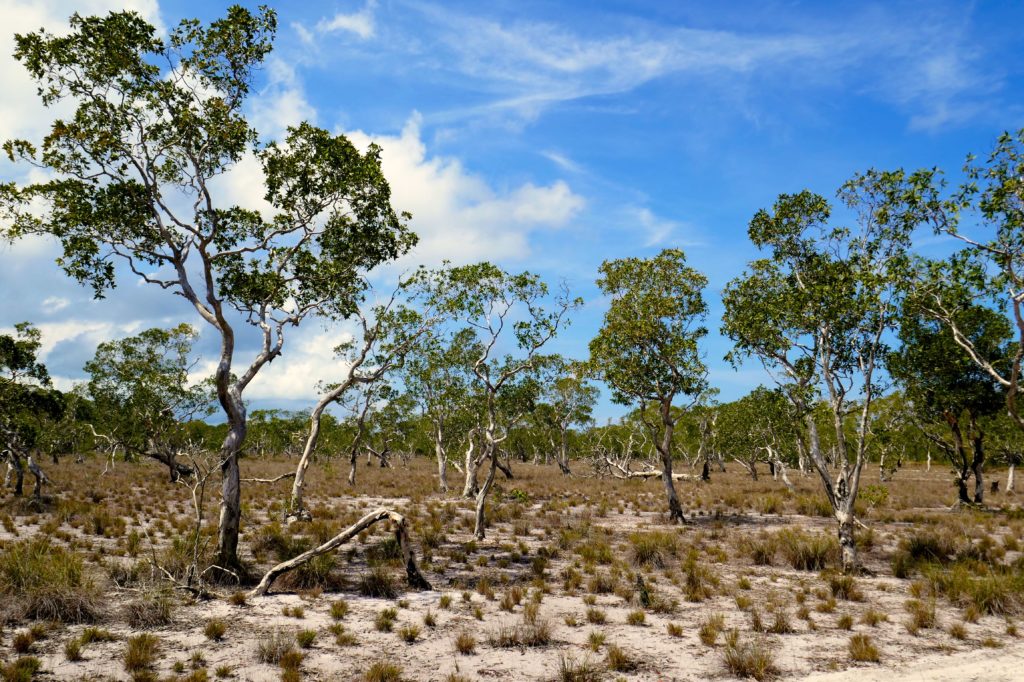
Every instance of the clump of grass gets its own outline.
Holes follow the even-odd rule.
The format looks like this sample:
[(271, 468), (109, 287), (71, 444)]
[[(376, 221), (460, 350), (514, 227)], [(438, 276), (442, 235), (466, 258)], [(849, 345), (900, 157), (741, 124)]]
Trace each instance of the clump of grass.
[(638, 609), (630, 612), (627, 616), (627, 623), (636, 626), (641, 626), (645, 624), (646, 616), (644, 611)]
[(221, 641), (226, 633), (227, 625), (222, 619), (216, 618), (208, 620), (203, 631), (206, 638), (212, 641)]
[(680, 638), (684, 635), (684, 630), (681, 624), (673, 622), (669, 622), (666, 626), (666, 630), (668, 635), (675, 638)]
[(19, 654), (24, 654), (29, 652), (36, 640), (36, 637), (29, 631), (22, 631), (15, 634), (11, 644), (14, 651)]
[(586, 614), (587, 621), (592, 624), (600, 625), (607, 623), (607, 616), (605, 611), (592, 607), (587, 609)]
[(860, 621), (861, 623), (875, 628), (880, 623), (888, 620), (888, 615), (873, 608), (870, 608), (861, 615)]
[(834, 598), (852, 601), (863, 601), (864, 597), (854, 578), (849, 575), (839, 573), (829, 572), (825, 576), (832, 594)]
[(91, 622), (99, 616), (101, 602), (93, 582), (85, 574), (82, 558), (43, 537), (11, 544), (0, 553), (0, 592), (14, 608), (14, 617), (70, 623)]
[(655, 532), (635, 533), (630, 535), (631, 557), (632, 563), (636, 566), (659, 568), (664, 568), (670, 558), (676, 554), (678, 545), (678, 540), (675, 534), (665, 531), (653, 531)]
[(275, 632), (263, 637), (257, 642), (256, 654), (259, 662), (275, 665), (279, 664), (283, 656), (289, 651), (293, 650), (293, 640), (287, 635), (279, 630)]
[(380, 611), (375, 618), (374, 625), (376, 630), (382, 632), (391, 632), (393, 629), (394, 623), (397, 618), (397, 609), (393, 608), (385, 608)]
[(592, 651), (596, 652), (604, 645), (606, 638), (605, 634), (596, 630), (593, 630), (588, 633), (588, 640), (587, 645)]
[(342, 620), (348, 613), (350, 609), (349, 603), (343, 599), (339, 599), (332, 602), (330, 608), (330, 614), (333, 620)]
[(31, 656), (23, 656), (10, 663), (3, 665), (0, 669), (0, 676), (7, 682), (29, 682), (42, 667), (42, 663), (38, 658)]
[(83, 659), (82, 652), (82, 645), (80, 640), (76, 638), (73, 638), (66, 642), (63, 649), (66, 660), (73, 662), (81, 661)]
[(421, 633), (421, 629), (418, 625), (412, 624), (408, 624), (399, 629), (399, 635), (403, 641), (409, 644), (414, 643), (419, 637)]
[(232, 605), (241, 607), (247, 605), (247, 594), (243, 591), (238, 590), (232, 593), (228, 598), (228, 602)]
[(725, 625), (724, 615), (717, 613), (709, 615), (702, 620), (698, 628), (698, 636), (701, 642), (708, 646), (714, 646)]
[(754, 564), (764, 566), (772, 565), (778, 548), (778, 543), (775, 537), (767, 533), (762, 533), (753, 537), (745, 537), (743, 541)]
[(853, 626), (853, 617), (849, 614), (843, 614), (837, 621), (837, 627), (844, 630), (851, 630)]
[(907, 631), (916, 635), (920, 629), (927, 629), (935, 627), (937, 621), (934, 601), (923, 601), (916, 599), (912, 599), (905, 602), (905, 607), (910, 615), (910, 619), (905, 623)]
[(752, 641), (740, 641), (738, 630), (734, 630), (729, 633), (723, 653), (724, 662), (729, 673), (740, 678), (752, 678), (758, 681), (769, 680), (778, 676), (779, 671), (774, 659), (774, 654), (765, 639), (759, 638)]
[(477, 643), (475, 637), (467, 631), (461, 631), (455, 638), (454, 643), (454, 647), (459, 654), (466, 655), (474, 654)]
[(848, 645), (849, 656), (852, 661), (859, 662), (869, 662), (876, 663), (880, 661), (880, 653), (869, 636), (864, 634), (856, 634), (850, 637)]
[(163, 593), (150, 593), (142, 596), (126, 604), (124, 608), (124, 616), (129, 625), (134, 628), (143, 629), (157, 627), (170, 624), (172, 620), (174, 604), (171, 598)]
[(128, 639), (126, 648), (123, 658), (124, 667), (128, 672), (133, 673), (151, 669), (156, 659), (159, 646), (159, 640), (155, 635), (144, 633)]
[(445, 594), (440, 597), (439, 602), (439, 608), (446, 610), (450, 608), (452, 603), (452, 598), (450, 594)]
[(359, 592), (364, 596), (390, 599), (394, 599), (398, 594), (398, 592), (395, 580), (391, 573), (384, 566), (378, 565), (370, 568), (360, 579), (358, 586)]
[(776, 534), (779, 550), (794, 569), (810, 571), (819, 571), (824, 569), (838, 558), (839, 551), (838, 542), (835, 538), (821, 534), (814, 534), (799, 530), (786, 528)]
[(436, 616), (432, 610), (428, 608), (424, 614), (423, 619), (423, 624), (427, 627), (432, 628), (436, 627), (437, 623)]
[(637, 661), (618, 645), (612, 644), (607, 647), (605, 661), (608, 668), (613, 671), (618, 672), (630, 672), (637, 669), (638, 665)]
[(316, 630), (310, 629), (304, 629), (297, 632), (295, 637), (296, 641), (301, 648), (306, 649), (311, 648), (315, 641), (317, 636)]
[(597, 666), (592, 663), (588, 657), (578, 660), (570, 656), (561, 655), (556, 679), (560, 682), (598, 682), (602, 677), (602, 670)]

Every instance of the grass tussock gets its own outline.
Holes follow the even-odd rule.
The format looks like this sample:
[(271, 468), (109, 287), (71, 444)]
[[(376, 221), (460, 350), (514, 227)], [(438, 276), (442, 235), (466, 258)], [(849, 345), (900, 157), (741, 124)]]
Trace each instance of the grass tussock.
[(24, 618), (69, 623), (93, 622), (101, 613), (101, 602), (94, 583), (86, 576), (81, 556), (64, 549), (45, 538), (41, 537), (11, 544), (0, 553), (0, 592), (4, 597), (8, 617), (18, 619)]

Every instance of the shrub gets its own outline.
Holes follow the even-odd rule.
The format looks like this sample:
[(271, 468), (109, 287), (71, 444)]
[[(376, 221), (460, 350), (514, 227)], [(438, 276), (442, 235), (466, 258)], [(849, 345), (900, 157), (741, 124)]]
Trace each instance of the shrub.
[(14, 607), (13, 617), (72, 623), (95, 621), (100, 612), (100, 601), (94, 585), (85, 575), (81, 557), (60, 547), (43, 536), (34, 539), (15, 543), (0, 552), (0, 591)]
[(848, 649), (851, 660), (857, 662), (872, 662), (876, 663), (880, 661), (880, 655), (878, 650), (868, 635), (862, 634), (855, 634), (849, 639)]

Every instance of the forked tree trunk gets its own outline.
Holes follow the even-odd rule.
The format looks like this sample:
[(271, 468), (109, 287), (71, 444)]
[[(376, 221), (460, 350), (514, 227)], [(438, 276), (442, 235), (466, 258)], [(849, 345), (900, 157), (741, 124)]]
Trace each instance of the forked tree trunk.
[(29, 471), (33, 474), (35, 480), (33, 492), (33, 497), (37, 499), (41, 497), (42, 489), (42, 484), (45, 482), (49, 482), (49, 479), (35, 461), (32, 455), (27, 455), (27, 463)]
[(417, 567), (409, 538), (406, 518), (394, 511), (382, 508), (368, 514), (354, 524), (320, 546), (305, 552), (294, 558), (276, 565), (265, 574), (258, 585), (250, 592), (250, 596), (261, 596), (267, 594), (274, 581), (282, 575), (317, 557), (332, 551), (344, 544), (367, 528), (380, 521), (390, 520), (395, 523), (396, 538), (402, 553), (409, 585), (415, 589), (428, 590), (432, 589)]
[(488, 473), (483, 485), (476, 494), (475, 523), (474, 536), (479, 540), (483, 540), (485, 536), (485, 509), (487, 497), (493, 484), (497, 470), (497, 448), (489, 434), (485, 435), (488, 440), (485, 446), (485, 461), (489, 461)]
[(558, 457), (558, 464), (562, 474), (567, 476), (572, 474), (569, 465), (568, 442), (567, 431), (566, 427), (561, 429)]

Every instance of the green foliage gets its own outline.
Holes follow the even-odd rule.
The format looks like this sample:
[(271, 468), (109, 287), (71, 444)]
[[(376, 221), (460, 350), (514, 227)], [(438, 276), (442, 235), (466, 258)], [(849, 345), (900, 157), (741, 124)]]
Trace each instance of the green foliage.
[(615, 400), (624, 404), (669, 400), (679, 395), (696, 396), (706, 388), (706, 370), (697, 343), (707, 334), (702, 322), (708, 309), (701, 293), (708, 281), (705, 276), (687, 265), (683, 251), (669, 249), (650, 259), (628, 258), (602, 263), (597, 283), (602, 293), (610, 297), (611, 302), (598, 335), (589, 343), (593, 368), (611, 388)]

